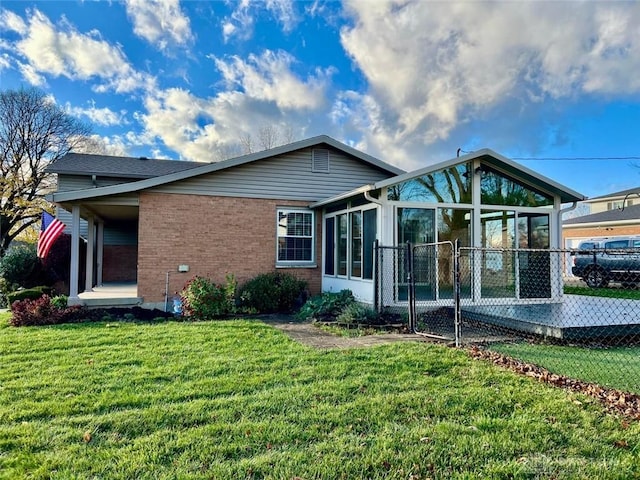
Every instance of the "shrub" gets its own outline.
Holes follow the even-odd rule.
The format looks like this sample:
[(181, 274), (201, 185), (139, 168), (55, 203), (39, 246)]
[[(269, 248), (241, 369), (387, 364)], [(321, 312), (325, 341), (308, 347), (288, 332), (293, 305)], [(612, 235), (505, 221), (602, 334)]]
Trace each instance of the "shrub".
[(253, 310), (259, 313), (263, 313), (290, 312), (296, 309), (303, 301), (307, 287), (307, 283), (288, 273), (272, 272), (271, 273), (261, 274), (245, 283), (239, 291), (240, 305), (244, 308)]
[(12, 289), (10, 287), (9, 283), (2, 277), (0, 277), (0, 308), (3, 308), (8, 306), (9, 304), (6, 296), (10, 293)]
[(51, 303), (56, 307), (62, 309), (66, 308), (68, 303), (68, 297), (65, 295), (58, 295), (51, 298)]
[(17, 327), (23, 326), (49, 325), (77, 321), (82, 315), (82, 308), (78, 306), (66, 308), (59, 308), (51, 301), (51, 297), (45, 294), (36, 299), (27, 299), (15, 301), (11, 306), (12, 316), (10, 320), (10, 324)]
[(41, 266), (39, 258), (37, 257), (36, 246), (30, 244), (28, 245), (21, 245), (10, 249), (0, 260), (0, 277), (3, 277), (11, 290), (15, 290), (20, 287), (31, 287), (37, 284), (37, 279), (41, 270)]
[(345, 307), (342, 311), (336, 318), (337, 322), (345, 324), (359, 324), (374, 325), (380, 322), (377, 312), (371, 308), (357, 302), (353, 302)]
[(356, 303), (351, 290), (343, 290), (336, 293), (330, 292), (326, 292), (318, 296), (313, 297), (304, 304), (297, 316), (301, 319), (305, 320), (309, 319), (319, 321), (333, 321), (340, 315), (347, 306)]
[(237, 283), (233, 275), (227, 275), (225, 284), (217, 284), (209, 279), (203, 277), (197, 276), (190, 280), (185, 286), (180, 295), (182, 303), (182, 311), (185, 316), (194, 317), (201, 319), (208, 319), (222, 316), (235, 312), (235, 294)]
[(46, 294), (49, 295), (52, 289), (46, 286), (38, 286), (36, 287), (19, 290), (8, 294), (7, 296), (8, 304), (11, 305), (16, 301), (27, 299), (36, 299)]

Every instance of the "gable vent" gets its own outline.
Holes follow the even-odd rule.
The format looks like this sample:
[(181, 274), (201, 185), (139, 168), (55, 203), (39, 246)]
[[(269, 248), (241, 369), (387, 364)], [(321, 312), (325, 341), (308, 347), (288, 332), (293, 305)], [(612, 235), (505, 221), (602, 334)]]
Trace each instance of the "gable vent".
[(329, 156), (329, 150), (325, 149), (312, 149), (312, 172), (329, 173), (330, 169)]

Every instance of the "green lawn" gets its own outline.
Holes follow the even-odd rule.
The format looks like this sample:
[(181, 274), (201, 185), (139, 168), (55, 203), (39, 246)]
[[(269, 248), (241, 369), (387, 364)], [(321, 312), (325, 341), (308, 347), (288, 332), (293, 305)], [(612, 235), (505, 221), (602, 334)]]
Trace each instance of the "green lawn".
[(564, 285), (564, 294), (582, 295), (603, 297), (610, 298), (618, 298), (640, 300), (640, 290), (628, 288), (617, 288), (613, 287), (603, 288), (594, 288), (579, 286), (570, 286)]
[(249, 321), (82, 324), (50, 327), (12, 328), (0, 318), (0, 478), (110, 478), (134, 479), (191, 478), (240, 479), (249, 478), (300, 479), (553, 478), (640, 478), (640, 422), (629, 423), (606, 414), (595, 400), (551, 387), (469, 358), (464, 352), (441, 346), (418, 343), (403, 343), (363, 349), (318, 351), (299, 345), (268, 325)]
[(582, 348), (571, 346), (562, 346), (520, 343), (494, 344), (491, 349), (526, 362), (535, 364), (557, 374), (579, 379), (585, 381), (640, 394), (640, 347), (594, 348)]

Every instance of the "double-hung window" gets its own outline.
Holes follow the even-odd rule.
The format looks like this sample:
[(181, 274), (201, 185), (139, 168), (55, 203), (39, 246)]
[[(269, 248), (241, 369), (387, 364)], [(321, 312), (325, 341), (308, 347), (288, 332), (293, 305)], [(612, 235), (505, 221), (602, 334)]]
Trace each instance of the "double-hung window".
[(299, 265), (310, 264), (314, 262), (314, 215), (312, 211), (296, 209), (278, 209), (277, 214), (277, 265)]

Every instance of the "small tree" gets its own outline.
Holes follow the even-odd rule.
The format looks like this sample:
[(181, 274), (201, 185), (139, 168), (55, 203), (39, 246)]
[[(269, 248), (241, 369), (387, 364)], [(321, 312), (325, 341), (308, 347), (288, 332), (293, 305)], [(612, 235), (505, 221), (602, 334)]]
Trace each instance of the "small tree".
[(22, 89), (0, 91), (0, 258), (4, 255), (11, 241), (40, 219), (42, 208), (46, 206), (43, 195), (50, 187), (51, 175), (44, 171), (49, 163), (67, 154), (89, 134), (90, 128), (61, 109), (53, 100), (38, 89)]

